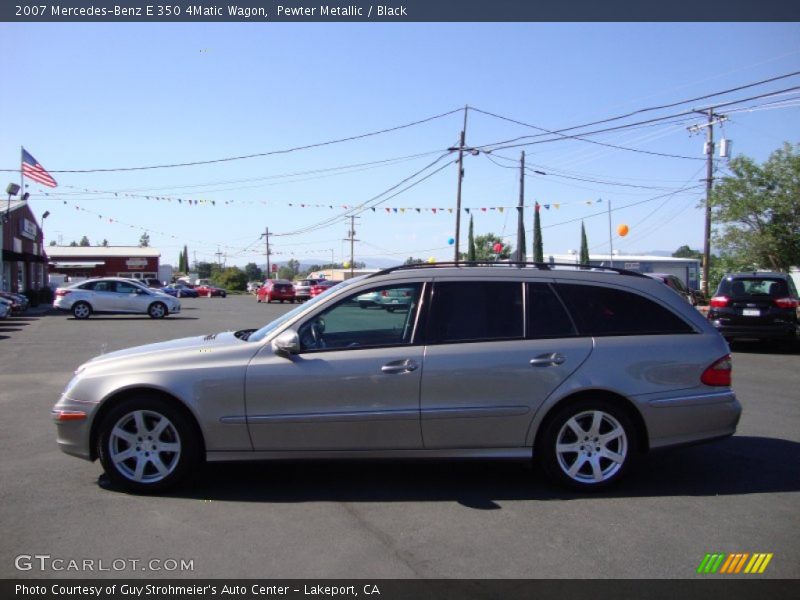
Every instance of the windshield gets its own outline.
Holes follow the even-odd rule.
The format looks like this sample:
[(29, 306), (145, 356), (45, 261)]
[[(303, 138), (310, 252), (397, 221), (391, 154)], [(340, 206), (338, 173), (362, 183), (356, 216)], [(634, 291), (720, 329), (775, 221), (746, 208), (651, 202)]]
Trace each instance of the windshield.
[(341, 282), (330, 288), (323, 294), (317, 296), (298, 306), (254, 332), (247, 338), (247, 342), (259, 342), (264, 339), (280, 327), (294, 318), (299, 314), (312, 306), (326, 299), (337, 290), (344, 288), (364, 278), (366, 276), (360, 276)]

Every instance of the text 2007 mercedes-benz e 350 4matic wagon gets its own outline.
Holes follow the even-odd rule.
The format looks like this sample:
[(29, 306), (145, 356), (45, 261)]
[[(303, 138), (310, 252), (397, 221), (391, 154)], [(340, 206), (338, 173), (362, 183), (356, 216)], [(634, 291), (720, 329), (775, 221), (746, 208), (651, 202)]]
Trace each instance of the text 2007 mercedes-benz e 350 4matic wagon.
[[(105, 354), (79, 367), (52, 411), (62, 451), (89, 460), (99, 459), (112, 483), (133, 492), (159, 491), (173, 485), (192, 472), (200, 461), (336, 458), (467, 458), (536, 459), (551, 478), (576, 490), (596, 490), (618, 481), (647, 450), (731, 436), (735, 430), (742, 410), (731, 388), (731, 360), (725, 340), (697, 310), (659, 281), (623, 270), (523, 263), (486, 265), (439, 264), (395, 268), (348, 280), (259, 329), (174, 340)], [(397, 310), (363, 310), (358, 299), (369, 293), (389, 295), (400, 288), (409, 302)]]

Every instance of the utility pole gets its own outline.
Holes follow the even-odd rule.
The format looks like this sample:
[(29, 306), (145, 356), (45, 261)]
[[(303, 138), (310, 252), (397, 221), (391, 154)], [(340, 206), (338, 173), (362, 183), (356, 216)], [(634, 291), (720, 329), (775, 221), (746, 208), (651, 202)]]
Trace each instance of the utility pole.
[(706, 127), (706, 140), (704, 150), (707, 158), (706, 171), (706, 193), (703, 262), (703, 291), (707, 298), (709, 295), (709, 286), (711, 246), (711, 195), (713, 187), (713, 162), (714, 148), (713, 127), (715, 123), (721, 123), (728, 119), (726, 116), (714, 113), (713, 107), (700, 114), (707, 114), (708, 119), (706, 124), (693, 126), (689, 128), (689, 132), (698, 132), (701, 128)]
[(613, 248), (613, 235), (612, 231), (611, 206), (611, 201), (609, 200), (607, 204), (608, 208), (609, 237), (609, 249), (610, 267), (612, 268), (614, 267)]
[(460, 134), (460, 142), (458, 148), (459, 155), (457, 163), (458, 167), (457, 199), (456, 208), (456, 215), (454, 260), (455, 264), (459, 262), (460, 223), (461, 211), (461, 205), (462, 183), (464, 174), (463, 163), (463, 157), (465, 146), (465, 140), (467, 123), (468, 107), (464, 106), (464, 122), (462, 130)]
[(266, 270), (265, 279), (270, 279), (271, 275), (270, 268), (271, 270), (270, 259), (270, 255), (269, 232), (268, 227), (265, 227), (265, 232), (260, 236), (265, 238), (265, 242), (266, 246), (265, 250), (266, 254)]
[(526, 261), (524, 215), (524, 184), (525, 162), (525, 152), (521, 151), (520, 176), (520, 192), (518, 206), (517, 246), (516, 259), (519, 263)]
[(360, 241), (355, 238), (355, 229), (354, 222), (357, 217), (351, 216), (350, 218), (351, 222), (350, 229), (348, 233), (348, 238), (345, 238), (350, 241), (350, 273), (351, 279), (354, 275), (354, 244), (356, 241)]
[(218, 260), (217, 261), (218, 266), (221, 270), (222, 266), (221, 260), (222, 254), (218, 246), (218, 250), (215, 254)]

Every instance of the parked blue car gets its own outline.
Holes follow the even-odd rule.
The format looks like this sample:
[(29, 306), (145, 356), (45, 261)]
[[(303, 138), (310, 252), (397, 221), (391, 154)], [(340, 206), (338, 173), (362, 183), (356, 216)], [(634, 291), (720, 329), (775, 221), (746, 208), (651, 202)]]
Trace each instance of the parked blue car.
[(174, 297), (182, 298), (184, 297), (193, 298), (197, 298), (199, 295), (195, 289), (182, 284), (172, 284), (162, 288), (159, 290)]

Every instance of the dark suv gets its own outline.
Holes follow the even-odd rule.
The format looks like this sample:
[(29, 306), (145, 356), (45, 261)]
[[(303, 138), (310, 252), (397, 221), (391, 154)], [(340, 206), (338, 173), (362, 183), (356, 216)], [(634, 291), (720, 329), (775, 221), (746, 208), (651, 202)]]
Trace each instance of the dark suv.
[(724, 277), (710, 303), (708, 318), (724, 337), (730, 340), (737, 338), (784, 340), (795, 342), (800, 338), (800, 320), (798, 316), (800, 303), (795, 285), (791, 277), (783, 273), (761, 272), (731, 274)]

